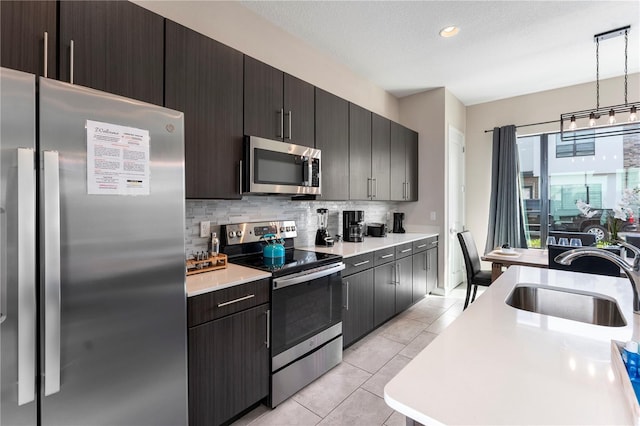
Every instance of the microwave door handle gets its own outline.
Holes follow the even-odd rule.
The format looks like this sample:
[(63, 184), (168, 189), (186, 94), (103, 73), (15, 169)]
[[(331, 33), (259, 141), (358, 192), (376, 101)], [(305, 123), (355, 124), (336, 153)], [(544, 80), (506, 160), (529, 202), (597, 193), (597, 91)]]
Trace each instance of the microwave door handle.
[(307, 177), (306, 182), (307, 180), (307, 186), (312, 186), (313, 174), (313, 162), (311, 158), (309, 158), (309, 160), (307, 162)]

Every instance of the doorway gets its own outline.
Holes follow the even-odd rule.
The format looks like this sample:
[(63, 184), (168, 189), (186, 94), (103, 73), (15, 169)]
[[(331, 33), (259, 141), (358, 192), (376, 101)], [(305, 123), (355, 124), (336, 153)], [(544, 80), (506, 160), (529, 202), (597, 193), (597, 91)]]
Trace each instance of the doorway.
[(449, 124), (448, 131), (448, 142), (447, 203), (447, 224), (445, 229), (448, 229), (447, 247), (448, 261), (446, 267), (447, 273), (443, 289), (445, 294), (463, 282), (465, 275), (465, 269), (462, 253), (457, 238), (457, 233), (463, 231), (465, 227), (465, 141), (464, 134)]

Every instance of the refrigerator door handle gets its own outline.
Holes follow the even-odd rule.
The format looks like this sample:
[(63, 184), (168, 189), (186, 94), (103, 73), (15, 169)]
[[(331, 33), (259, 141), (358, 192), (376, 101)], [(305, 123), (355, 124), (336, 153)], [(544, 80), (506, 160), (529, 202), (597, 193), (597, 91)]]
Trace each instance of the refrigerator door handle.
[(46, 396), (56, 393), (60, 390), (60, 336), (61, 302), (60, 285), (61, 281), (60, 266), (60, 198), (59, 175), (59, 157), (57, 151), (43, 151), (43, 184), (44, 224), (43, 228), (44, 248), (44, 305), (45, 309), (44, 334), (44, 395)]
[(18, 310), (17, 314), (18, 330), (18, 406), (34, 401), (35, 395), (35, 388), (36, 330), (36, 276), (34, 270), (36, 259), (35, 238), (36, 232), (36, 190), (34, 154), (34, 149), (19, 148), (17, 153), (18, 161), (18, 204), (18, 280), (17, 284), (18, 296)]

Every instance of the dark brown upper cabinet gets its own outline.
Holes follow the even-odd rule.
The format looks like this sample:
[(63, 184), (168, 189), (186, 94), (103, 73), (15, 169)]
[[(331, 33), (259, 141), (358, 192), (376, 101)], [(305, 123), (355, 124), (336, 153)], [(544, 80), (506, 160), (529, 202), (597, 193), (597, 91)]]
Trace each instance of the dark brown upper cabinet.
[[(46, 67), (48, 78), (57, 78), (56, 44), (57, 40), (57, 1), (8, 1), (2, 0), (0, 4), (0, 66), (6, 67), (38, 75), (44, 76)], [(47, 33), (47, 40), (45, 46), (45, 33)]]
[(255, 59), (245, 55), (244, 72), (244, 134), (252, 136), (257, 136), (306, 146), (315, 147), (315, 115), (314, 86)]
[(391, 187), (390, 192), (392, 201), (418, 201), (418, 133), (399, 124), (391, 122)]
[(369, 111), (357, 105), (350, 103), (349, 108), (349, 158), (350, 162), (349, 181), (349, 199), (354, 200), (367, 200), (371, 199), (372, 190), (373, 184), (371, 174), (371, 134), (372, 113)]
[(329, 200), (349, 200), (349, 187), (345, 184), (349, 178), (349, 102), (321, 89), (316, 88), (315, 101), (315, 134), (316, 148), (320, 149), (322, 154), (321, 160), (322, 174), (321, 188), (322, 192), (320, 199)]
[(350, 103), (350, 135), (349, 144), (350, 166), (350, 200), (389, 200), (390, 196), (390, 121), (359, 106)]
[(167, 19), (166, 26), (166, 55), (165, 106), (185, 113), (185, 180), (186, 198), (207, 199), (219, 198), (226, 199), (240, 199), (239, 164), (242, 159), (243, 125), (243, 54), (218, 42)]
[(163, 105), (164, 79), (164, 18), (148, 10), (127, 1), (60, 1), (59, 5), (60, 25), (59, 67), (61, 80), (158, 105)]
[(372, 116), (372, 146), (371, 151), (372, 155), (371, 162), (371, 173), (372, 181), (371, 200), (390, 200), (390, 120), (373, 113)]

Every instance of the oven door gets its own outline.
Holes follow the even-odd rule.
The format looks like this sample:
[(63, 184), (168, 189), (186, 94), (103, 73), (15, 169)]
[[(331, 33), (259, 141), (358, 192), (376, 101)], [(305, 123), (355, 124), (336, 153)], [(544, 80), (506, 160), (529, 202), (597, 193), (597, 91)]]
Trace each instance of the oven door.
[(243, 174), (244, 192), (253, 193), (321, 194), (320, 169), (321, 152), (317, 149), (251, 136), (245, 139), (244, 167)]
[[(273, 369), (292, 361), (328, 341), (342, 334), (341, 320), (342, 310), (342, 293), (341, 272), (346, 266), (341, 262), (300, 273), (273, 279), (272, 292), (271, 345), (272, 357), (280, 359)], [(319, 340), (313, 338), (323, 333), (327, 335)], [(277, 356), (286, 352), (286, 356)]]

